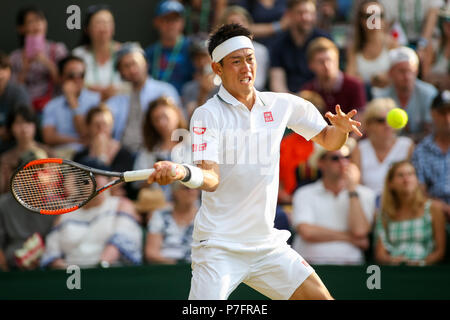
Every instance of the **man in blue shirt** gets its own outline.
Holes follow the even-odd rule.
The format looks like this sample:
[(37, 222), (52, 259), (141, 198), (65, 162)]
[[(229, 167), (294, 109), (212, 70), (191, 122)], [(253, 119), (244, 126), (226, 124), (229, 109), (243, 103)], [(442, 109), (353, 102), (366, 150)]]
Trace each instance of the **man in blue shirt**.
[(159, 41), (152, 45), (146, 48), (145, 52), (149, 68), (149, 74), (155, 79), (168, 82), (175, 86), (179, 94), (181, 94), (182, 88), (185, 83), (191, 80), (194, 72), (194, 68), (191, 62), (189, 53), (190, 41), (183, 36), (184, 24), (183, 11), (184, 13), (184, 6), (176, 0), (169, 0), (161, 2), (157, 9), (156, 16), (154, 20), (154, 24), (159, 34)]
[(74, 56), (68, 56), (60, 61), (58, 65), (61, 79), (61, 86), (63, 94), (54, 98), (48, 102), (44, 109), (42, 119), (42, 132), (44, 142), (49, 145), (55, 147), (61, 151), (60, 156), (70, 157), (76, 151), (81, 149), (83, 140), (86, 135), (86, 130), (84, 120), (84, 115), (93, 107), (100, 103), (100, 94), (86, 89), (84, 87), (85, 64), (83, 60)]
[(450, 221), (450, 91), (446, 90), (438, 94), (434, 100), (431, 109), (431, 113), (433, 128), (433, 133), (424, 138), (422, 142), (418, 144), (413, 154), (412, 161), (416, 169), (418, 178), (430, 196), (443, 202), (443, 210)]
[(270, 90), (277, 92), (290, 92), (295, 93), (299, 92), (303, 85), (314, 77), (314, 75), (308, 66), (306, 51), (308, 46), (311, 41), (318, 37), (325, 37), (331, 39), (329, 35), (323, 31), (319, 30), (315, 27), (316, 21), (316, 9), (315, 2), (311, 0), (289, 0), (288, 3), (287, 15), (289, 15), (291, 23), (289, 29), (281, 34), (278, 40), (270, 50), (271, 65), (270, 72)]
[(143, 143), (142, 130), (143, 117), (150, 103), (154, 100), (162, 96), (166, 96), (172, 98), (177, 105), (181, 107), (181, 101), (178, 93), (174, 86), (166, 82), (156, 80), (148, 76), (147, 71), (147, 63), (145, 59), (144, 52), (139, 45), (130, 43), (123, 45), (117, 54), (117, 64), (116, 66), (124, 80), (130, 83), (132, 88), (130, 94), (124, 95), (117, 95), (108, 100), (107, 104), (113, 114), (114, 120), (113, 138), (121, 141), (123, 145), (133, 152), (137, 152)]

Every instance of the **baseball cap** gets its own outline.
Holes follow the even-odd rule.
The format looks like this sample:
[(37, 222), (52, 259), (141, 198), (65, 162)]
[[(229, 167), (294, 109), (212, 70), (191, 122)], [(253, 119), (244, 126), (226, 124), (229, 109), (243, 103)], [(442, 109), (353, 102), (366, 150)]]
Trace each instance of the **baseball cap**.
[(171, 13), (177, 13), (181, 15), (184, 11), (184, 7), (180, 2), (173, 0), (169, 0), (165, 1), (161, 1), (157, 8), (156, 15), (157, 17), (165, 15)]
[(392, 67), (397, 64), (403, 62), (408, 62), (412, 65), (417, 67), (419, 64), (419, 60), (417, 55), (415, 51), (412, 49), (408, 47), (403, 46), (401, 47), (395, 48), (390, 50), (389, 53), (389, 57), (390, 67)]
[(446, 108), (449, 109), (450, 109), (450, 90), (445, 90), (440, 92), (439, 92), (436, 97), (435, 97), (431, 106), (431, 109), (437, 110)]

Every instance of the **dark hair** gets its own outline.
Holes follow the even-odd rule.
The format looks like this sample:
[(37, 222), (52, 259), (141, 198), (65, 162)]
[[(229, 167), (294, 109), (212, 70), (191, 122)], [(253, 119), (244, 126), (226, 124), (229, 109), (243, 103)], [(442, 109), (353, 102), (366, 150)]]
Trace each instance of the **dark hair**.
[(170, 97), (163, 96), (151, 102), (145, 115), (143, 122), (143, 134), (145, 147), (151, 152), (155, 146), (163, 140), (160, 134), (156, 129), (151, 118), (152, 112), (158, 107), (163, 105), (171, 108), (177, 112), (179, 119), (178, 128), (187, 129), (187, 124), (181, 110)]
[(1, 51), (0, 52), (0, 69), (11, 69), (11, 64), (10, 60), (8, 56), (5, 52)]
[(101, 104), (90, 109), (86, 115), (85, 120), (86, 125), (90, 125), (95, 115), (104, 113), (109, 115), (114, 122), (114, 119), (112, 113), (108, 107), (105, 103), (101, 103)]
[(253, 35), (250, 30), (238, 24), (228, 24), (220, 27), (211, 35), (208, 45), (208, 51), (211, 57), (212, 53), (216, 47), (225, 41), (233, 37), (240, 36), (245, 36), (253, 40)]
[(17, 117), (20, 116), (27, 122), (31, 122), (35, 124), (37, 127), (37, 117), (32, 107), (26, 104), (19, 104), (15, 106), (14, 106), (7, 116), (6, 125), (7, 130), (10, 132), (13, 124)]
[(90, 23), (94, 15), (101, 11), (105, 10), (110, 12), (112, 16), (114, 14), (113, 13), (110, 7), (106, 4), (96, 4), (88, 7), (86, 11), (86, 15), (84, 19), (82, 20), (84, 21), (82, 31), (82, 36), (81, 40), (79, 44), (80, 45), (90, 46), (91, 44), (91, 39), (89, 35), (87, 30)]
[(287, 9), (289, 9), (289, 10), (293, 8), (297, 5), (301, 3), (312, 3), (316, 8), (316, 1), (314, 0), (288, 0), (287, 3)]
[(363, 49), (367, 41), (366, 31), (361, 22), (361, 18), (366, 18), (367, 13), (363, 13), (362, 10), (364, 6), (370, 3), (376, 3), (380, 7), (381, 11), (381, 18), (383, 18), (385, 10), (382, 4), (376, 0), (362, 0), (359, 4), (355, 13), (355, 17), (353, 31), (354, 29), (353, 50), (356, 52), (361, 52)]
[(71, 55), (65, 57), (58, 62), (58, 70), (60, 75), (62, 75), (64, 71), (66, 64), (72, 61), (76, 61), (81, 62), (84, 66), (85, 64), (85, 63), (83, 59), (77, 56)]
[[(24, 25), (25, 23), (26, 17), (29, 13), (33, 13), (37, 15), (40, 19), (46, 20), (46, 17), (43, 11), (37, 7), (33, 5), (28, 6), (24, 7), (23, 8), (19, 10), (16, 16), (16, 26), (19, 27)], [(21, 48), (24, 46), (25, 42), (25, 36), (21, 34), (19, 34), (19, 44)]]

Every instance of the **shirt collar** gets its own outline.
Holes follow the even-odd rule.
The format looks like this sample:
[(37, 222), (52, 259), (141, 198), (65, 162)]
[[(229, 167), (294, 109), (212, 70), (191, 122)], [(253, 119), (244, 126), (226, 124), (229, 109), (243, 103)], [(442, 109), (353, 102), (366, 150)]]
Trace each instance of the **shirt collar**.
[[(232, 95), (221, 85), (217, 94), (222, 101), (233, 106), (237, 106), (244, 105)], [(265, 105), (260, 96), (260, 93), (254, 87), (254, 90), (256, 97), (254, 106), (258, 105), (262, 106), (266, 106)]]

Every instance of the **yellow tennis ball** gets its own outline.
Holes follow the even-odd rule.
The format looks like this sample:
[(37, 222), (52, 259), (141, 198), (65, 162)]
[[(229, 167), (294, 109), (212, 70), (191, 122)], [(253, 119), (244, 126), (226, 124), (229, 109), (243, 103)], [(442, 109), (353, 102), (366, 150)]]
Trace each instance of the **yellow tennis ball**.
[(400, 129), (404, 127), (407, 124), (408, 120), (408, 116), (406, 112), (403, 109), (399, 108), (394, 108), (388, 112), (387, 117), (386, 119), (388, 124), (393, 128), (396, 129)]

